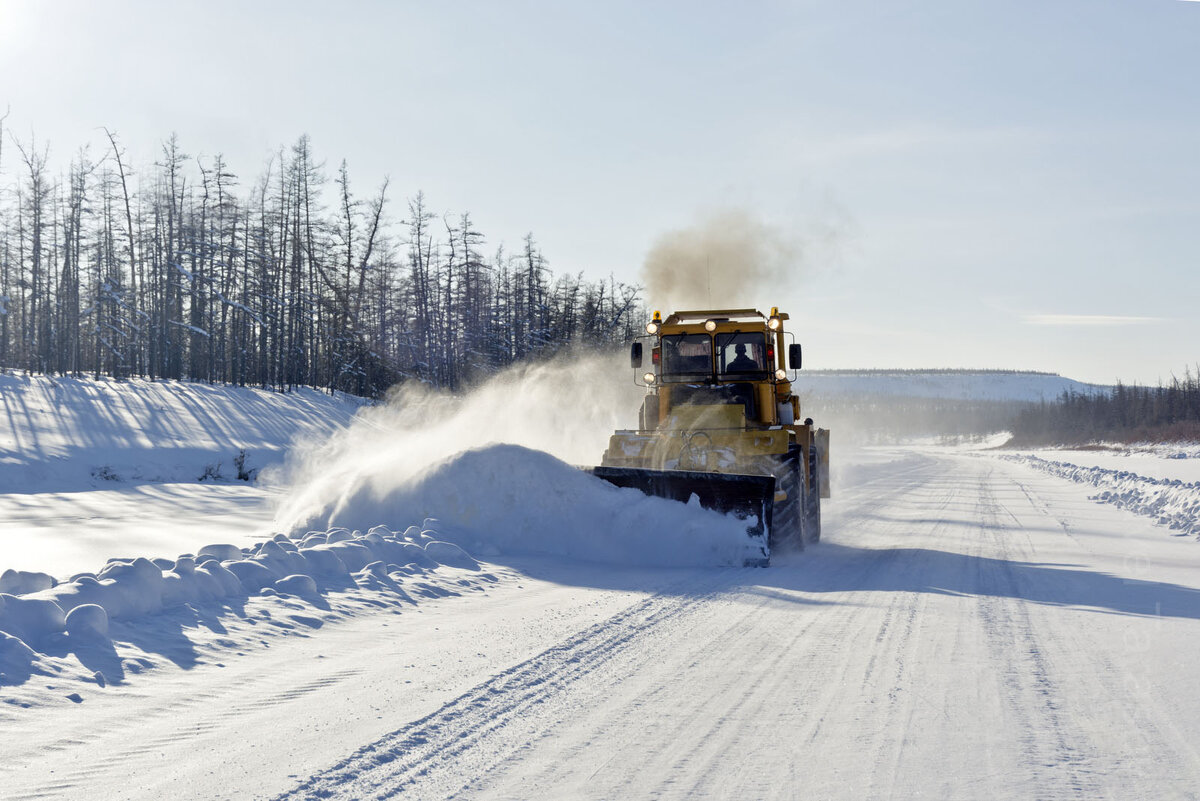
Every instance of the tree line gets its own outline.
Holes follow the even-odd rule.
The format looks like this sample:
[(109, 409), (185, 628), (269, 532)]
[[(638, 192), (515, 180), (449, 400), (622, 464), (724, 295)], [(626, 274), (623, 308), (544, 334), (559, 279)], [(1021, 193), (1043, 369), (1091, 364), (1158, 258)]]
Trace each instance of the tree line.
[(469, 214), (438, 214), (419, 191), (396, 210), (387, 179), (367, 196), (357, 193), (344, 160), (331, 177), (305, 136), (278, 152), (257, 177), (245, 181), (220, 157), (189, 157), (174, 134), (164, 142), (155, 164), (134, 169), (117, 135), (106, 131), (108, 145), (100, 155), (81, 148), (64, 174), (51, 169), (48, 147), (7, 134), (0, 117), (0, 367), (59, 374), (196, 380), (283, 389), (305, 384), (374, 397), (401, 380), (416, 380), (455, 390), (505, 366), (571, 346), (606, 348), (630, 338), (643, 315), (637, 286), (554, 273), (531, 233), (513, 250), (489, 244)]
[(1151, 387), (1117, 383), (1109, 393), (1089, 394), (1065, 392), (1055, 402), (1045, 402), (1022, 410), (1014, 419), (1012, 446), (1052, 444), (1073, 445), (1095, 442), (1113, 442), (1200, 441), (1200, 370), (1195, 374), (1186, 368), (1182, 378), (1173, 376), (1170, 382)]

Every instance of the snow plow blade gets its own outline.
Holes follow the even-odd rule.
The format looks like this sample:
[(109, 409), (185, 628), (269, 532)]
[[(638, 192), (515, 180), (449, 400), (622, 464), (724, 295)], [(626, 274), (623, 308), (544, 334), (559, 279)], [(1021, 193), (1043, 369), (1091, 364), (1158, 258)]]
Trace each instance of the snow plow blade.
[(774, 502), (776, 478), (768, 475), (728, 474), (711, 472), (668, 470), (605, 466), (583, 468), (593, 475), (617, 486), (635, 488), (650, 496), (661, 497), (686, 503), (695, 495), (703, 508), (723, 513), (732, 513), (746, 523), (746, 532), (757, 544), (762, 555), (747, 560), (746, 566), (767, 566), (769, 559), (768, 533), (771, 526), (771, 513)]

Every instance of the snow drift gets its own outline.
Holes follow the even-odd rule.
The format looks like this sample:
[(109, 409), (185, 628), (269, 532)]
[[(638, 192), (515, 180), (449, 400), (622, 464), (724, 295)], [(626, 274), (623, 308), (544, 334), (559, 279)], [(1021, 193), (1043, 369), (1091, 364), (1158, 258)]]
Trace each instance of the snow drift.
[(742, 565), (755, 551), (744, 522), (699, 507), (647, 496), (635, 489), (619, 488), (591, 476), (546, 453), (515, 445), (493, 445), (460, 453), (410, 479), (398, 482), (388, 473), (363, 475), (331, 505), (303, 523), (300, 528), (336, 525), (357, 529), (378, 522), (436, 515), (445, 538), (478, 555), (539, 554), (632, 565)]
[(1002, 457), (1007, 460), (1022, 463), (1052, 475), (1078, 483), (1091, 485), (1099, 490), (1097, 494), (1090, 496), (1092, 500), (1113, 505), (1139, 515), (1151, 517), (1160, 525), (1165, 526), (1180, 536), (1200, 536), (1200, 482), (1190, 482), (1174, 479), (1149, 477), (1125, 470), (1116, 470), (1093, 466), (1082, 466), (1068, 462), (1049, 460), (1033, 455), (1010, 455)]
[(196, 555), (184, 554), (174, 560), (140, 558), (110, 561), (97, 572), (80, 574), (60, 584), (52, 579), (48, 588), (38, 575), (6, 571), (3, 586), (14, 593), (0, 592), (0, 631), (21, 643), (6, 642), (8, 650), (39, 645), (64, 632), (74, 641), (106, 637), (109, 620), (134, 620), (178, 606), (212, 604), (259, 594), (284, 594), (313, 599), (328, 590), (354, 585), (366, 587), (380, 581), (403, 582), (406, 577), (444, 566), (479, 572), (479, 564), (455, 544), (442, 541), (428, 520), (426, 527), (411, 526), (402, 533), (378, 525), (366, 532), (336, 529), (277, 537), (244, 549), (224, 543), (205, 546)]

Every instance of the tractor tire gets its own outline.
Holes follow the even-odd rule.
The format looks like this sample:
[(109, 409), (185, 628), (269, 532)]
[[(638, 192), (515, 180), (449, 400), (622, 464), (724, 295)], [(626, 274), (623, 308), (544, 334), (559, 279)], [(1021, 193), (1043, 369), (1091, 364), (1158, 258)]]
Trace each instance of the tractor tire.
[(771, 553), (782, 550), (803, 551), (807, 537), (805, 529), (806, 515), (804, 477), (798, 450), (790, 452), (775, 468), (776, 487), (787, 495), (786, 499), (773, 505), (769, 542)]
[(815, 544), (820, 541), (821, 532), (820, 464), (816, 448), (808, 448), (809, 480), (805, 488), (804, 505), (804, 523), (805, 535), (808, 543)]

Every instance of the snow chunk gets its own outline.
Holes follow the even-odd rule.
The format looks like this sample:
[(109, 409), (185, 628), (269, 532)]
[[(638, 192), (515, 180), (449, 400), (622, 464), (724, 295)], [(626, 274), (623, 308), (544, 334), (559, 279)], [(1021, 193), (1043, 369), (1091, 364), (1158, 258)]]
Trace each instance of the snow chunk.
[(228, 544), (212, 544), (202, 547), (196, 555), (200, 557), (207, 556), (212, 556), (223, 562), (240, 560), (243, 555), (241, 549), (234, 545)]
[(424, 550), (429, 557), (440, 564), (463, 569), (480, 570), (480, 565), (459, 546), (448, 542), (435, 540), (426, 544)]
[(22, 597), (0, 593), (0, 630), (20, 639), (28, 641), (34, 641), (65, 629), (65, 616), (61, 607), (51, 600), (26, 596)]
[(57, 582), (53, 577), (46, 573), (15, 570), (9, 569), (0, 574), (0, 593), (15, 595), (23, 595), (36, 592), (54, 587)]
[(318, 592), (316, 584), (311, 576), (300, 574), (294, 574), (286, 577), (275, 582), (274, 587), (276, 591), (303, 597), (317, 596)]
[(250, 560), (241, 560), (228, 563), (224, 565), (229, 571), (235, 575), (247, 593), (256, 593), (265, 588), (273, 586), (282, 576), (273, 571), (261, 562)]
[(72, 638), (90, 639), (101, 638), (107, 638), (108, 630), (108, 616), (103, 607), (93, 604), (84, 604), (74, 608), (66, 616), (65, 622), (66, 630)]

